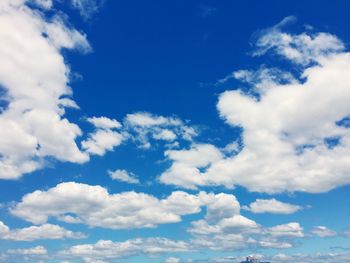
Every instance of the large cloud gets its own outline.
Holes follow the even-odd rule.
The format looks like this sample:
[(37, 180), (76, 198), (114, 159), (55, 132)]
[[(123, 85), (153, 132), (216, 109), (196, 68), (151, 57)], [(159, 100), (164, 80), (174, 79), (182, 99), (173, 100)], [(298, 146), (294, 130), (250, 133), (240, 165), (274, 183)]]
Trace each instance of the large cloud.
[(190, 246), (187, 242), (181, 241), (176, 241), (165, 238), (137, 238), (139, 239), (134, 239), (123, 242), (113, 242), (109, 240), (100, 240), (95, 244), (91, 244), (77, 245), (70, 248), (61, 252), (62, 257), (63, 256), (74, 258), (83, 258), (87, 262), (96, 262), (96, 260), (104, 260), (111, 262), (116, 259), (123, 257), (128, 257), (143, 254), (150, 255), (154, 255), (168, 253), (185, 252), (190, 250)]
[[(298, 35), (288, 34), (281, 31), (281, 27), (284, 23), (266, 30), (257, 39), (258, 51), (255, 55), (263, 55), (270, 50), (293, 62), (301, 72), (300, 76), (290, 82), (282, 81), (277, 77), (266, 76), (266, 74), (275, 74), (276, 70), (264, 72), (265, 76), (256, 77), (244, 77), (244, 81), (251, 81), (252, 89), (250, 93), (237, 90), (226, 91), (220, 95), (217, 107), (220, 115), (229, 125), (242, 127), (243, 148), (239, 153), (212, 163), (198, 171), (196, 164), (186, 168), (192, 173), (172, 173), (171, 178), (166, 171), (161, 178), (162, 182), (190, 188), (203, 185), (224, 185), (229, 188), (239, 184), (253, 191), (273, 193), (287, 191), (325, 192), (350, 182), (350, 133), (345, 120), (350, 116), (350, 74), (350, 53), (344, 51), (344, 44), (336, 37), (327, 33), (308, 34), (304, 33)], [(259, 85), (267, 78), (266, 84)], [(242, 74), (237, 74), (242, 78)]]
[(16, 204), (11, 210), (12, 214), (36, 224), (42, 224), (47, 222), (50, 217), (69, 223), (83, 223), (94, 227), (98, 226), (101, 227), (118, 229), (123, 228), (153, 227), (159, 224), (172, 223), (181, 221), (181, 216), (200, 212), (201, 206), (207, 206), (210, 217), (217, 215), (216, 208), (231, 201), (231, 204), (224, 206), (228, 209), (226, 213), (230, 211), (235, 211), (239, 205), (234, 196), (226, 196), (222, 194), (215, 195), (201, 192), (197, 195), (193, 195), (180, 191), (175, 191), (165, 199), (159, 199), (151, 195), (143, 193), (129, 192), (125, 192), (117, 194), (109, 194), (106, 189), (100, 186), (94, 186), (72, 182), (62, 183), (46, 191), (38, 191), (25, 195), (20, 203)]
[[(68, 27), (58, 15), (48, 20), (40, 11), (27, 8), (25, 1), (17, 1), (3, 0), (0, 5), (0, 88), (3, 94), (1, 103), (0, 126), (0, 179), (15, 179), (26, 173), (34, 171), (42, 166), (42, 157), (53, 157), (59, 160), (80, 163), (86, 162), (89, 158), (87, 154), (80, 151), (75, 142), (76, 137), (81, 135), (81, 131), (78, 126), (64, 119), (65, 107), (78, 107), (70, 98), (72, 91), (68, 85), (70, 70), (63, 57), (60, 53), (62, 49), (78, 49), (84, 52), (88, 52), (90, 47), (84, 35), (73, 28)], [(37, 1), (47, 8), (51, 6), (49, 1)]]

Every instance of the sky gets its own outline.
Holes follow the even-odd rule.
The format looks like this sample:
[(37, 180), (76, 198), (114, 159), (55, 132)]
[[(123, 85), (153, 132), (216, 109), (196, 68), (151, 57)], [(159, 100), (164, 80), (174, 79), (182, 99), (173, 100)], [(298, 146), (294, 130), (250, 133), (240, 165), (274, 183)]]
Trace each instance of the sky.
[(260, 260), (275, 262), (327, 263), (348, 262), (350, 257), (349, 193), (350, 189), (350, 56), (349, 1), (254, 1), (206, 0), (180, 1), (56, 0), (0, 0), (0, 262), (77, 263), (163, 263), (240, 262), (250, 255)]

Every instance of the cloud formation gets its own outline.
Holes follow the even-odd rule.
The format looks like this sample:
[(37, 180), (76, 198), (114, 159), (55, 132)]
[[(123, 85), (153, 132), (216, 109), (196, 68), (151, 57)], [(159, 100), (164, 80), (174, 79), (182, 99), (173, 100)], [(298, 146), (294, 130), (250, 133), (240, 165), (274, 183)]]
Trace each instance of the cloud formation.
[(253, 213), (263, 213), (284, 214), (291, 214), (296, 212), (302, 209), (302, 207), (301, 206), (280, 202), (274, 198), (272, 199), (258, 199), (254, 202), (247, 206), (242, 208)]
[[(76, 103), (71, 99), (72, 91), (69, 85), (69, 78), (70, 70), (61, 53), (62, 49), (75, 49), (85, 52), (89, 52), (91, 48), (84, 34), (66, 25), (64, 21), (59, 15), (55, 15), (51, 18), (47, 18), (41, 11), (32, 9), (26, 6), (26, 1), (22, 0), (17, 1), (3, 0), (0, 5), (0, 89), (5, 94), (2, 98), (0, 114), (0, 179), (16, 179), (24, 174), (40, 169), (43, 165), (43, 158), (51, 157), (61, 161), (66, 161), (76, 163), (85, 163), (90, 157), (79, 149), (75, 141), (82, 133), (79, 127), (65, 118), (65, 108), (70, 107), (77, 108)], [(36, 1), (48, 9), (51, 5), (49, 1)]]
[(21, 202), (17, 204), (11, 209), (11, 213), (27, 221), (37, 224), (42, 224), (47, 222), (50, 218), (55, 218), (60, 221), (70, 223), (82, 223), (94, 227), (100, 227), (117, 229), (128, 228), (155, 227), (160, 224), (180, 222), (183, 215), (198, 213), (200, 208), (204, 204), (202, 200), (206, 194), (193, 195), (178, 191), (174, 192), (165, 199), (160, 199), (148, 194), (132, 192), (125, 192), (117, 194), (109, 194), (107, 190), (100, 186), (94, 186), (72, 182), (62, 183), (46, 191), (40, 191), (38, 190), (23, 197)]
[[(313, 193), (325, 192), (350, 182), (349, 170), (350, 138), (349, 128), (346, 121), (350, 113), (350, 105), (348, 101), (350, 94), (349, 78), (350, 62), (350, 53), (346, 52), (343, 42), (333, 35), (326, 33), (309, 34), (304, 32), (300, 34), (288, 34), (281, 31), (283, 25), (292, 18), (288, 18), (281, 24), (263, 31), (257, 38), (257, 55), (263, 55), (270, 51), (295, 64), (301, 72), (300, 76), (293, 77), (293, 81), (287, 81), (271, 76), (275, 71), (264, 71), (264, 75), (251, 76), (251, 73), (241, 72), (238, 77), (253, 86), (254, 93), (245, 92), (239, 89), (226, 91), (219, 96), (217, 107), (221, 118), (231, 126), (242, 128), (242, 141), (243, 147), (241, 151), (214, 161), (199, 169), (195, 164), (187, 165), (186, 172), (168, 174), (172, 167), (161, 176), (162, 182), (188, 188), (193, 188), (206, 185), (223, 185), (229, 188), (239, 185), (253, 191), (270, 193), (302, 191)], [(174, 159), (173, 166), (177, 166), (178, 162)]]
[(111, 179), (115, 180), (132, 184), (137, 184), (141, 182), (139, 180), (134, 174), (122, 169), (118, 169), (114, 171), (108, 171), (108, 173), (111, 178)]
[(45, 239), (62, 239), (66, 238), (77, 239), (85, 238), (85, 234), (77, 232), (73, 232), (69, 230), (67, 230), (62, 227), (57, 225), (47, 224), (42, 225), (38, 226), (32, 226), (20, 229), (11, 229), (2, 222), (0, 220), (0, 239), (6, 240), (23, 241), (31, 241)]

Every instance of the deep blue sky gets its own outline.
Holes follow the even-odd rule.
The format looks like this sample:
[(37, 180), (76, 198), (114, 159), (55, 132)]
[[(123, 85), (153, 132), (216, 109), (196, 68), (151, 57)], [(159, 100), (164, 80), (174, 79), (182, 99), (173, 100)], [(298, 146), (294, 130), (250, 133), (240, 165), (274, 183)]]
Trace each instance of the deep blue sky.
[[(200, 130), (196, 143), (211, 143), (220, 148), (240, 137), (243, 133), (240, 128), (227, 125), (219, 115), (217, 108), (219, 95), (225, 91), (243, 87), (238, 81), (232, 80), (222, 85), (214, 85), (218, 80), (240, 69), (258, 69), (262, 65), (269, 67), (281, 67), (293, 73), (302, 71), (297, 65), (282, 60), (275, 54), (255, 58), (250, 55), (254, 48), (254, 34), (265, 28), (271, 27), (290, 15), (297, 17), (297, 22), (287, 27), (288, 32), (298, 34), (302, 32), (328, 32), (337, 36), (347, 47), (350, 37), (350, 2), (345, 0), (331, 1), (324, 0), (316, 1), (232, 1), (228, 0), (218, 1), (121, 1), (108, 0), (90, 18), (84, 19), (69, 3), (57, 1), (52, 10), (47, 11), (47, 17), (61, 11), (70, 25), (85, 33), (93, 51), (87, 54), (66, 50), (61, 51), (71, 70), (71, 86), (73, 90), (73, 98), (79, 106), (79, 110), (68, 110), (66, 116), (71, 122), (78, 124), (84, 134), (77, 142), (81, 142), (93, 128), (83, 120), (92, 116), (104, 116), (122, 122), (127, 114), (138, 112), (149, 112), (157, 115), (178, 117), (188, 124)], [(266, 199), (275, 198), (280, 201), (303, 206), (302, 210), (290, 215), (256, 214), (243, 210), (242, 214), (266, 227), (294, 222), (298, 222), (304, 227), (305, 237), (296, 241), (295, 247), (286, 250), (270, 249), (251, 249), (223, 252), (201, 251), (174, 255), (184, 259), (210, 258), (214, 256), (251, 254), (256, 252), (271, 255), (278, 253), (292, 254), (299, 253), (333, 252), (332, 247), (337, 246), (350, 249), (350, 240), (341, 233), (350, 228), (348, 217), (350, 213), (349, 198), (349, 186), (345, 183), (333, 190), (321, 193), (287, 192), (272, 194), (251, 192), (241, 185), (231, 190), (221, 185), (216, 187), (204, 186), (197, 190), (185, 190), (181, 187), (166, 185), (159, 182), (159, 177), (172, 163), (164, 157), (164, 142), (156, 142), (149, 151), (140, 149), (134, 144), (124, 143), (102, 156), (92, 156), (89, 162), (82, 164), (62, 162), (50, 157), (45, 159), (48, 164), (45, 168), (25, 175), (18, 180), (0, 180), (0, 220), (12, 228), (24, 228), (32, 224), (10, 214), (8, 210), (21, 200), (23, 196), (37, 190), (47, 190), (62, 182), (74, 181), (92, 185), (101, 185), (113, 193), (129, 191), (143, 192), (163, 199), (176, 190), (182, 190), (195, 195), (200, 190), (209, 192), (234, 194), (243, 207), (260, 198)], [(116, 241), (124, 241), (131, 238), (160, 236), (180, 240), (189, 240), (190, 234), (186, 231), (192, 221), (203, 219), (205, 212), (204, 207), (201, 213), (182, 217), (182, 222), (149, 228), (118, 230), (91, 227), (83, 224), (68, 224), (52, 218), (49, 223), (58, 224), (71, 230), (89, 233), (86, 240), (65, 240), (22, 242), (0, 240), (0, 253), (12, 248), (26, 248), (45, 244), (49, 250), (56, 251), (74, 244), (92, 244), (101, 239)], [(137, 175), (142, 183), (135, 185), (111, 180), (106, 170), (124, 169)], [(337, 236), (321, 238), (309, 234), (314, 226), (324, 226), (337, 232)], [(168, 255), (162, 255), (154, 259), (141, 255), (121, 262), (162, 262)], [(191, 143), (185, 141), (180, 145), (188, 148)], [(46, 262), (57, 262), (50, 259)]]

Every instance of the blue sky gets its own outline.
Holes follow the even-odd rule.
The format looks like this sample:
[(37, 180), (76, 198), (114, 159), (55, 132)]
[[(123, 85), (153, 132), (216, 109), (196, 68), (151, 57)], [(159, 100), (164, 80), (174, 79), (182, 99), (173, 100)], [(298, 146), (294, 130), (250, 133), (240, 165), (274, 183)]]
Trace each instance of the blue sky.
[(308, 1), (152, 1), (72, 0), (68, 1), (34, 0), (2, 0), (0, 9), (0, 262), (162, 262), (166, 263), (193, 262), (239, 262), (249, 255), (274, 262), (338, 262), (350, 256), (349, 190), (350, 176), (350, 137), (349, 126), (350, 70), (348, 1)]

